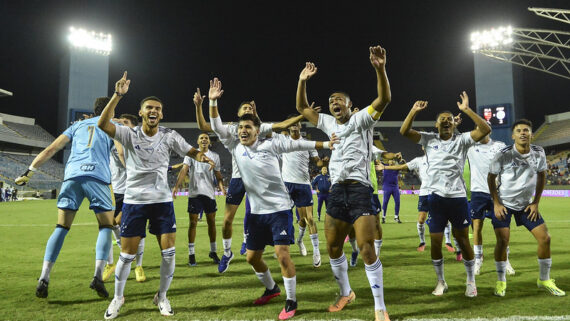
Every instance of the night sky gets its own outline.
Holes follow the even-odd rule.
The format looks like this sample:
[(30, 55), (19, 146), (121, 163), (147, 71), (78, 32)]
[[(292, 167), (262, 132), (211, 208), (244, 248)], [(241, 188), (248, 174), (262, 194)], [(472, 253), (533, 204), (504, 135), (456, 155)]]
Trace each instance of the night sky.
[[(215, 76), (221, 78), (225, 92), (219, 103), (224, 120), (234, 120), (238, 102), (256, 99), (262, 121), (281, 120), (294, 111), (297, 80), (305, 61), (313, 61), (320, 70), (308, 83), (309, 100), (328, 109), (327, 98), (334, 89), (349, 92), (356, 106), (366, 106), (376, 97), (375, 75), (368, 59), (368, 47), (379, 43), (388, 51), (387, 71), (392, 90), (392, 100), (382, 120), (403, 120), (415, 100), (430, 100), (430, 106), (417, 120), (434, 120), (437, 110), (448, 109), (455, 111), (459, 93), (464, 89), (470, 95), (472, 108), (476, 108), (473, 63), (469, 37), (473, 30), (511, 24), (516, 27), (570, 30), (570, 25), (542, 18), (527, 10), (527, 7), (570, 8), (569, 1), (268, 1), (1, 1), (0, 6), (1, 43), (0, 88), (14, 92), (14, 97), (0, 99), (0, 112), (36, 118), (39, 124), (55, 135), (60, 60), (68, 48), (65, 37), (70, 26), (111, 33), (114, 41), (110, 61), (109, 91), (125, 69), (133, 83), (127, 97), (121, 101), (118, 111), (136, 113), (140, 99), (151, 94), (164, 100), (165, 121), (195, 121), (192, 97), (196, 86), (207, 92), (208, 80)], [(570, 111), (570, 81), (526, 68), (523, 73), (526, 116), (539, 125), (544, 121), (544, 114)]]

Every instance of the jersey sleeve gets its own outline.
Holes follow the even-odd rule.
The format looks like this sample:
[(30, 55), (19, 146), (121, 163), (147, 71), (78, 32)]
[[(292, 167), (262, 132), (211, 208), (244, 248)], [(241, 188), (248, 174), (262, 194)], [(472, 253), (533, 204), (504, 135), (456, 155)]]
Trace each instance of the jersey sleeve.
[(62, 134), (67, 136), (70, 140), (72, 140), (74, 131), (75, 131), (77, 122), (66, 129)]
[(334, 131), (335, 118), (333, 116), (321, 113), (319, 113), (319, 117), (317, 125), (317, 128), (321, 129), (324, 132), (330, 137), (331, 135)]
[(430, 133), (421, 131), (419, 133), (421, 137), (418, 143), (419, 144), (423, 146), (425, 148), (431, 139), (434, 138), (434, 133)]
[(299, 140), (294, 140), (280, 134), (275, 134), (271, 140), (272, 146), (273, 151), (277, 154), (292, 152), (297, 151), (307, 151), (315, 148), (315, 141), (309, 141), (298, 139)]
[(460, 139), (462, 144), (467, 147), (469, 147), (475, 144), (477, 142), (471, 137), (471, 133), (469, 132), (463, 132), (465, 133), (461, 133)]
[(415, 158), (409, 162), (406, 163), (407, 166), (409, 171), (419, 171), (419, 158)]
[(311, 158), (318, 157), (319, 157), (318, 152), (317, 153), (316, 149), (311, 149), (313, 150), (309, 150), (309, 155)]
[(226, 125), (222, 124), (221, 116), (214, 118), (210, 118), (210, 122), (212, 129), (220, 139), (220, 141), (225, 146), (230, 149), (237, 144), (237, 135), (233, 135), (229, 127), (235, 125)]
[(115, 125), (115, 135), (114, 139), (116, 140), (124, 146), (126, 146), (132, 141), (130, 136), (133, 131), (133, 129), (131, 129), (126, 126), (119, 126)]
[(377, 120), (373, 119), (370, 113), (372, 108), (370, 105), (362, 110), (353, 115), (355, 124), (358, 129), (363, 130), (367, 130), (371, 128), (373, 128), (377, 121)]
[(377, 160), (381, 160), (383, 152), (384, 154), (385, 152), (385, 151), (380, 149), (373, 145), (372, 148), (372, 153), (375, 159)]
[(261, 123), (259, 137), (265, 138), (268, 135), (272, 133), (272, 129), (273, 123)]
[(213, 160), (215, 164), (214, 169), (214, 171), (220, 171), (221, 169), (221, 165), (220, 158), (218, 154), (214, 154), (214, 158)]
[(185, 156), (183, 162), (183, 164), (188, 166), (190, 167), (192, 166), (192, 162), (190, 157), (189, 156)]
[(186, 141), (182, 136), (175, 131), (173, 129), (171, 136), (171, 149), (175, 152), (180, 156), (186, 156), (186, 155), (193, 147), (189, 144)]

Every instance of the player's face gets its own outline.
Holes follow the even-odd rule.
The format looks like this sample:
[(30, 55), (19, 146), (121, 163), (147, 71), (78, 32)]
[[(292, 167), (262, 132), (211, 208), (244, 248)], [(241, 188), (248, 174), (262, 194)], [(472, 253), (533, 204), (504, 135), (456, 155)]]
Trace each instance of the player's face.
[(327, 168), (326, 167), (322, 167), (321, 171), (322, 175), (326, 175), (328, 172)]
[(513, 130), (512, 134), (512, 138), (515, 142), (515, 144), (520, 145), (524, 145), (529, 144), (532, 137), (532, 128), (529, 126), (525, 124), (517, 124)]
[(238, 111), (238, 117), (240, 117), (244, 115), (245, 114), (254, 114), (253, 106), (251, 104), (246, 103), (242, 105), (241, 105)]
[(329, 108), (330, 112), (337, 120), (345, 118), (351, 114), (350, 108), (352, 107), (352, 102), (344, 94), (340, 93), (333, 93), (329, 98)]
[(239, 122), (238, 129), (238, 134), (240, 141), (240, 143), (246, 146), (249, 146), (253, 144), (257, 140), (259, 133), (259, 128), (257, 128), (251, 120), (244, 120)]
[(448, 136), (452, 135), (455, 128), (454, 116), (452, 114), (448, 113), (441, 113), (437, 118), (435, 127), (437, 128), (440, 135), (444, 135)]
[(197, 142), (200, 148), (207, 148), (210, 144), (210, 140), (208, 135), (204, 133), (202, 134), (200, 134), (197, 140)]
[(291, 136), (296, 139), (300, 137), (300, 132), (301, 126), (300, 122), (299, 122), (292, 125), (288, 128)]
[(148, 127), (154, 128), (154, 127), (158, 126), (159, 122), (163, 117), (162, 109), (162, 105), (160, 102), (153, 100), (148, 100), (142, 105), (139, 114), (142, 117), (143, 123), (146, 123)]

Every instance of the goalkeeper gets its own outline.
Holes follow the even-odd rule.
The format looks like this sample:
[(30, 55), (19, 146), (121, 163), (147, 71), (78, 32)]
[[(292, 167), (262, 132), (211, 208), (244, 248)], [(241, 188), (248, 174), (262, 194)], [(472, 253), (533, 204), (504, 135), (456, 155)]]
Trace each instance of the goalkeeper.
[(45, 299), (48, 295), (48, 286), (50, 279), (50, 273), (61, 249), (65, 238), (70, 229), (76, 213), (85, 197), (89, 200), (91, 209), (95, 212), (99, 227), (99, 232), (96, 245), (96, 260), (94, 276), (90, 286), (101, 297), (109, 297), (102, 280), (102, 272), (108, 256), (111, 245), (111, 229), (113, 225), (114, 201), (110, 186), (111, 176), (109, 165), (110, 160), (109, 156), (113, 141), (101, 130), (97, 126), (99, 116), (110, 99), (106, 97), (96, 98), (94, 107), (95, 117), (76, 122), (67, 129), (34, 159), (26, 172), (15, 180), (16, 184), (22, 186), (29, 182), (36, 170), (58, 152), (71, 142), (71, 152), (65, 168), (65, 174), (58, 199), (58, 218), (56, 227), (47, 242), (41, 275), (36, 290), (36, 296)]

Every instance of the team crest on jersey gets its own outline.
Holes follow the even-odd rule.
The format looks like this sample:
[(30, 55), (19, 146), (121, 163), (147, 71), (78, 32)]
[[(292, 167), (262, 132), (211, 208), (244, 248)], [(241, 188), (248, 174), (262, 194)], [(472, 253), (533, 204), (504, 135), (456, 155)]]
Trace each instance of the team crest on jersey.
[(438, 150), (439, 146), (437, 145), (432, 146), (433, 149)]

